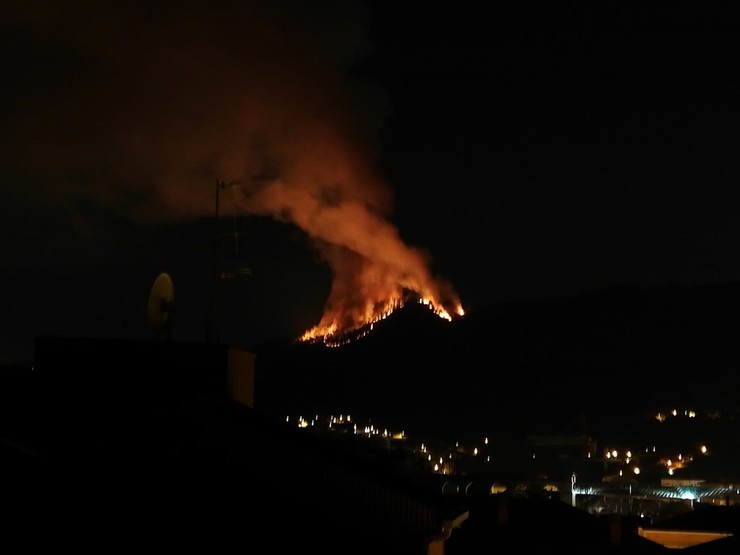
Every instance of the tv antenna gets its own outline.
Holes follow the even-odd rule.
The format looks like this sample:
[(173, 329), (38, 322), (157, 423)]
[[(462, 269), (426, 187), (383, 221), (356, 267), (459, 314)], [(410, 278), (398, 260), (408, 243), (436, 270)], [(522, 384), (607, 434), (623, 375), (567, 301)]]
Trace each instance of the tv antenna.
[[(206, 342), (217, 340), (217, 325), (219, 281), (223, 279), (237, 278), (251, 275), (251, 269), (239, 264), (239, 242), (245, 234), (238, 230), (235, 216), (233, 230), (228, 233), (222, 233), (220, 225), (220, 201), (221, 191), (240, 185), (241, 181), (224, 182), (216, 179), (213, 242), (213, 262), (212, 281), (209, 308), (209, 317), (206, 329)], [(231, 264), (227, 269), (223, 267), (223, 259), (221, 246), (224, 238), (233, 239), (234, 251), (232, 255)]]

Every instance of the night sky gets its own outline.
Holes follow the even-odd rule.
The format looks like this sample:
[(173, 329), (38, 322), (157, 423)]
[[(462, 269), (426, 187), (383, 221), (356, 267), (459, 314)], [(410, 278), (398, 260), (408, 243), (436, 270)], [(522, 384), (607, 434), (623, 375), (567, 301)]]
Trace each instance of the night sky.
[[(211, 313), (214, 271), (250, 270), (218, 281), (216, 337), (244, 347), (274, 338), (296, 336), (320, 321), (330, 298), (334, 307), (366, 294), (367, 275), (390, 288), (407, 277), (473, 310), (501, 302), (543, 299), (621, 286), (640, 287), (732, 282), (739, 279), (737, 210), (740, 36), (735, 13), (671, 2), (666, 9), (650, 2), (513, 2), (429, 4), (354, 1), (62, 2), (6, 2), (0, 16), (0, 60), (3, 66), (0, 184), (0, 247), (3, 253), (0, 363), (29, 359), (38, 334), (151, 338), (146, 312), (149, 289), (159, 272), (168, 271), (174, 282), (173, 336), (184, 341), (204, 339)], [(216, 190), (220, 217), (214, 226)]]

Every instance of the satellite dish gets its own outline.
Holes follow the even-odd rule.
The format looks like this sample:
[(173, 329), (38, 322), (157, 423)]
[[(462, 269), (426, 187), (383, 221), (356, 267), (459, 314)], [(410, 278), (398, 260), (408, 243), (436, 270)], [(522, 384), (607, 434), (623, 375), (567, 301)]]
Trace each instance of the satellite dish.
[(150, 289), (147, 308), (147, 318), (150, 326), (158, 333), (165, 331), (169, 334), (171, 328), (172, 316), (172, 311), (174, 300), (174, 288), (172, 280), (170, 276), (167, 272), (162, 272), (155, 279)]

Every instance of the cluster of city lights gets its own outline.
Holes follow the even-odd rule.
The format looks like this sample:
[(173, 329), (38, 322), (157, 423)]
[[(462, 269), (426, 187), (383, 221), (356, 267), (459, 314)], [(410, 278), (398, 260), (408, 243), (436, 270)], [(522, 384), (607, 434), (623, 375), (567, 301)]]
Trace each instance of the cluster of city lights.
[[(369, 438), (374, 436), (386, 438), (393, 440), (408, 440), (405, 431), (391, 431), (385, 427), (379, 427), (369, 419), (360, 423), (349, 414), (332, 415), (325, 417), (316, 414), (311, 418), (286, 416), (285, 421), (295, 425), (300, 428), (312, 428), (317, 431), (336, 431)], [(484, 437), (479, 443), (468, 446), (457, 441), (452, 449), (431, 448), (428, 443), (424, 442), (413, 448), (414, 452), (424, 458), (433, 472), (448, 475), (458, 474), (456, 462), (471, 457), (485, 457), (482, 461), (489, 463), (492, 458), (486, 447), (489, 443), (489, 437)]]
[[(348, 432), (354, 435), (360, 435), (369, 437), (376, 436), (397, 440), (401, 440), (406, 439), (405, 431), (395, 432), (389, 431), (388, 428), (382, 428), (378, 427), (370, 421), (363, 424), (354, 420), (350, 414), (337, 416), (333, 415), (322, 418), (317, 414), (312, 418), (307, 420), (304, 416), (299, 416), (292, 420), (298, 428), (312, 428)], [(289, 414), (285, 421), (291, 424), (291, 418)]]
[[(451, 475), (457, 474), (457, 466), (454, 462), (471, 457), (484, 456), (484, 448), (475, 445), (471, 446), (464, 446), (457, 440), (453, 450), (435, 451), (430, 450), (427, 444), (421, 443), (416, 451), (425, 457), (433, 471), (440, 474)], [(486, 452), (484, 461), (487, 463), (491, 462), (491, 455)], [(482, 445), (488, 445), (490, 440), (486, 436), (482, 441)]]
[[(603, 457), (604, 461), (622, 464), (627, 467), (634, 475), (639, 475), (641, 471), (638, 461), (638, 457), (635, 457), (630, 449), (621, 450), (608, 448), (604, 450)], [(673, 476), (676, 471), (686, 468), (694, 459), (693, 454), (678, 453), (672, 456), (665, 456), (658, 459), (656, 464), (664, 469), (669, 476)], [(709, 450), (705, 444), (701, 444), (698, 447), (698, 455), (709, 455)], [(649, 455), (656, 453), (656, 446), (645, 448), (644, 452)], [(619, 476), (623, 475), (623, 469), (619, 469)]]
[[(687, 468), (696, 456), (709, 455), (709, 450), (706, 444), (699, 444), (695, 453), (682, 452), (658, 455), (656, 446), (646, 447), (642, 456), (635, 455), (631, 449), (619, 447), (608, 447), (603, 450), (601, 459), (606, 464), (616, 465), (616, 474), (621, 477), (626, 474), (639, 475), (643, 472), (639, 463), (645, 463), (649, 460), (651, 465), (657, 465), (669, 476), (673, 476), (677, 471)], [(458, 475), (462, 461), (469, 462), (474, 458), (480, 458), (481, 463), (490, 463), (492, 459), (492, 446), (488, 436), (466, 445), (457, 440), (452, 447), (448, 445), (433, 447), (426, 441), (412, 447), (413, 451), (425, 460), (433, 472), (446, 475)], [(357, 420), (349, 414), (332, 415), (325, 417), (316, 414), (311, 418), (286, 416), (286, 422), (292, 423), (301, 428), (341, 432), (369, 438), (376, 437), (407, 441), (406, 431), (392, 431), (385, 427), (378, 426), (371, 419)], [(668, 416), (678, 417), (682, 415), (688, 418), (696, 418), (696, 412), (688, 410), (681, 412), (675, 410), (657, 413), (656, 418), (663, 423)], [(532, 459), (536, 458), (536, 453), (532, 452)], [(587, 457), (591, 459), (591, 452), (587, 452)]]
[[(677, 417), (682, 416), (693, 419), (697, 417), (696, 411), (692, 410), (685, 410), (681, 413), (676, 409), (672, 409), (668, 414), (673, 417)], [(662, 412), (658, 412), (655, 416), (656, 420), (660, 422), (665, 422), (667, 419), (667, 414)]]

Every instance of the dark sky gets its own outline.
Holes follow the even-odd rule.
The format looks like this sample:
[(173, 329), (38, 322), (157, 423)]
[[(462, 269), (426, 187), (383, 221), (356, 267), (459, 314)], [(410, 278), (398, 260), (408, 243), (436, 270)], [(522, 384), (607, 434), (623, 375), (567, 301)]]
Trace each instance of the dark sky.
[[(150, 337), (146, 309), (150, 286), (160, 271), (170, 272), (174, 282), (173, 335), (182, 340), (202, 340), (209, 320), (215, 252), (219, 269), (249, 268), (251, 275), (218, 280), (216, 337), (246, 346), (268, 339), (299, 334), (319, 322), (326, 308), (362, 289), (366, 275), (394, 285), (398, 276), (457, 295), (467, 311), (501, 302), (576, 294), (608, 287), (727, 282), (739, 279), (737, 210), (740, 37), (737, 14), (679, 3), (594, 3), (510, 2), (433, 4), (366, 1), (89, 2), (6, 2), (0, 18), (0, 60), (3, 66), (0, 184), (0, 247), (4, 253), (0, 363), (31, 357), (34, 337), (45, 334)], [(220, 192), (219, 247), (213, 245), (216, 182), (230, 183)]]

